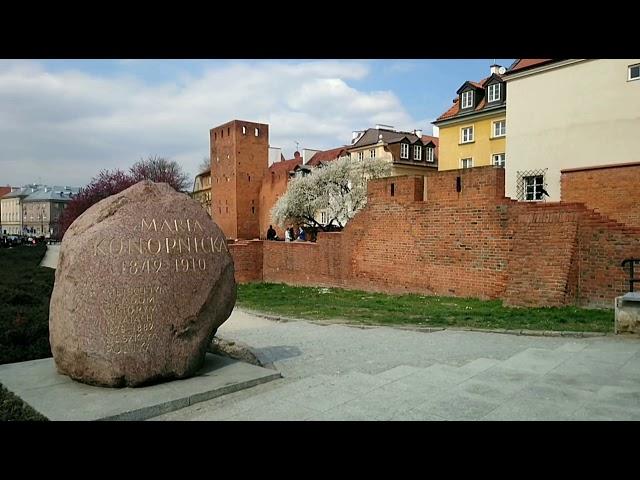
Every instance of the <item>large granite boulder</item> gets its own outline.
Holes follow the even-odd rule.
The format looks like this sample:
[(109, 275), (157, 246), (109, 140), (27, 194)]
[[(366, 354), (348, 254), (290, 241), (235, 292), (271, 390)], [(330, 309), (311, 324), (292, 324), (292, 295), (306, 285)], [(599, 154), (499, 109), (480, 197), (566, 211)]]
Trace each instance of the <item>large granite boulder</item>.
[(236, 296), (233, 262), (228, 250), (224, 234), (196, 201), (164, 184), (142, 181), (120, 193), (103, 200), (87, 210), (70, 226), (62, 242), (50, 307), (50, 343), (58, 370), (74, 379), (88, 384), (116, 387), (144, 385), (166, 379), (183, 378), (194, 374), (202, 365), (206, 351), (217, 329), (229, 316), (235, 304)]

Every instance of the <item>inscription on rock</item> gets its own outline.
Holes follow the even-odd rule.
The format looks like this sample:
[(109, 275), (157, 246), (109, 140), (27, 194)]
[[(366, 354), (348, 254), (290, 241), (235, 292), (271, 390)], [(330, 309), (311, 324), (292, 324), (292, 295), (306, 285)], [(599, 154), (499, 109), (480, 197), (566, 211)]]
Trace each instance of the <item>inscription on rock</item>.
[(219, 326), (228, 318), (235, 303), (236, 288), (233, 276), (233, 265), (224, 234), (195, 201), (163, 184), (142, 182), (91, 207), (73, 223), (63, 239), (50, 310), (50, 338), (55, 361), (59, 371), (86, 383), (109, 386), (135, 386), (162, 379), (181, 378), (191, 375), (201, 366), (208, 345)]

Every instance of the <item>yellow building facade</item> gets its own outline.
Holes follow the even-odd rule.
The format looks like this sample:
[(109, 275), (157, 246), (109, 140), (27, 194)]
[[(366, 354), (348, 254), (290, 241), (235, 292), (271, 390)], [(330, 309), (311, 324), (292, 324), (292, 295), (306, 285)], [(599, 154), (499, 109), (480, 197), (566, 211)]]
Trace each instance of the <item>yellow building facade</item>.
[(202, 172), (195, 177), (194, 185), (192, 195), (191, 193), (192, 198), (199, 202), (205, 211), (212, 217), (211, 206), (211, 170), (207, 170)]
[(433, 122), (439, 129), (439, 155), (438, 170), (449, 170), (491, 165), (504, 168), (506, 161), (506, 85), (502, 78), (505, 69), (497, 65), (492, 65), (490, 76), (478, 82), (466, 81), (459, 89), (451, 107)]
[[(506, 125), (506, 108), (501, 111), (488, 116), (466, 118), (450, 124), (440, 126), (440, 154), (438, 170), (448, 170), (489, 165), (504, 166), (506, 147), (506, 134), (501, 134), (502, 125)], [(464, 142), (465, 129), (472, 129), (473, 140)], [(471, 162), (464, 161), (471, 158)], [(498, 129), (498, 135), (495, 134)]]

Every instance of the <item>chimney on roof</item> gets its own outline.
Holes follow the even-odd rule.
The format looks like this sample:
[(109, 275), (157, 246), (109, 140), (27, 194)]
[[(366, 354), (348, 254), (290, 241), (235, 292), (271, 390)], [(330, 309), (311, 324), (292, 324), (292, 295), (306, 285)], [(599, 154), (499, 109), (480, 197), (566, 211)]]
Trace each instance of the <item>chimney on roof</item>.
[(422, 136), (422, 129), (416, 129), (415, 131), (414, 129), (414, 134), (419, 138), (423, 137)]
[(384, 130), (388, 130), (395, 131), (395, 127), (393, 126), (381, 124), (377, 124), (376, 127), (377, 130), (383, 129)]
[(493, 74), (499, 74), (500, 65), (496, 64), (494, 64), (490, 66), (490, 73)]
[(295, 151), (294, 154), (294, 159), (297, 159), (301, 157), (299, 156), (301, 156), (299, 151)]

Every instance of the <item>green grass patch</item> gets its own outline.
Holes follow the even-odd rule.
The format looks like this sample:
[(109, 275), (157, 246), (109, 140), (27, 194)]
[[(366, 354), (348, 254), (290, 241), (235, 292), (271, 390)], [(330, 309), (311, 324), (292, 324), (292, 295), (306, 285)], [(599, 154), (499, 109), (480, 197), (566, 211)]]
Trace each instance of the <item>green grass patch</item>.
[(40, 414), (17, 397), (0, 385), (0, 421), (48, 421), (48, 419)]
[(335, 288), (313, 287), (295, 287), (282, 284), (260, 283), (238, 284), (238, 306), (257, 311), (311, 320), (326, 320), (347, 321), (355, 323), (444, 327), (464, 327), (486, 329), (515, 329), (604, 332), (613, 332), (614, 314), (613, 309), (587, 309), (572, 307), (534, 308), (512, 308), (503, 306), (501, 300), (487, 301), (469, 298), (426, 296), (414, 294), (393, 295)]

